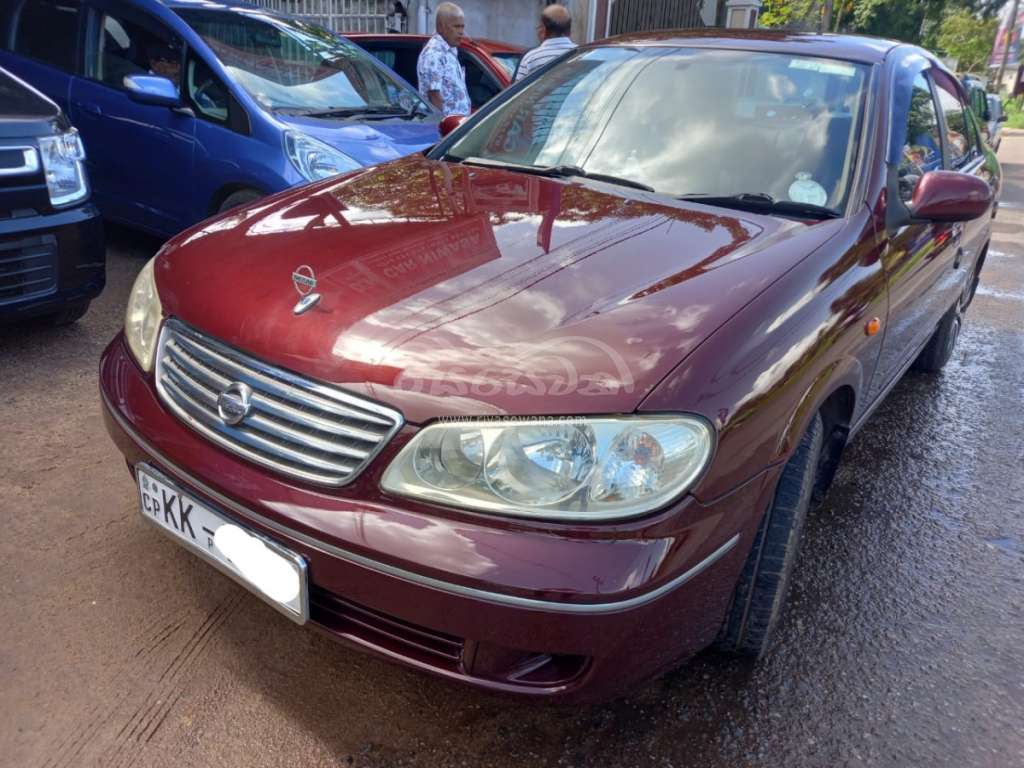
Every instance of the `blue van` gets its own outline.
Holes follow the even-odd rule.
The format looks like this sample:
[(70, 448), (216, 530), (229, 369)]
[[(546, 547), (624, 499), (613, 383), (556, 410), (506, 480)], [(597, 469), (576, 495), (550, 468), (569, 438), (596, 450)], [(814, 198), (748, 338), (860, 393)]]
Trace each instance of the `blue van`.
[(243, 4), (193, 0), (0, 0), (0, 64), (47, 95), (63, 109), (82, 136), (95, 201), (106, 218), (167, 237), (210, 215), (290, 186), (410, 154), (437, 142), (440, 116), (412, 87), (356, 45), (314, 24)]

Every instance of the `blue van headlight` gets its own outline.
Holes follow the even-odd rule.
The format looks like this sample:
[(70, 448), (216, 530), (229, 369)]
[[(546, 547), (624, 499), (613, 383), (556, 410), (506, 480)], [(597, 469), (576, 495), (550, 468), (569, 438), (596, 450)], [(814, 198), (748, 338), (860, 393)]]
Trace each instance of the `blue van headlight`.
[(285, 151), (296, 170), (307, 180), (314, 181), (361, 168), (361, 164), (349, 156), (325, 143), (299, 132), (287, 131), (284, 136)]

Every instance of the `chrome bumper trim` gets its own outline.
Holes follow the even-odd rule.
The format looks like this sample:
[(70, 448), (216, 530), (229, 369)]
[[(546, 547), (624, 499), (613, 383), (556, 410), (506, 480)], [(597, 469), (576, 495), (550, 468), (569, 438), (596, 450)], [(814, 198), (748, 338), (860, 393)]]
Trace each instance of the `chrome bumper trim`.
[(205, 484), (180, 467), (138, 434), (108, 399), (106, 393), (101, 390), (102, 403), (123, 431), (142, 449), (172, 474), (172, 479), (185, 484), (225, 508), (272, 531), (324, 554), (415, 585), (454, 595), (505, 606), (545, 612), (590, 615), (615, 613), (640, 607), (656, 600), (697, 577), (733, 549), (740, 540), (740, 533), (736, 534), (691, 568), (655, 589), (627, 599), (597, 603), (567, 603), (523, 597), (461, 585), (416, 573), (345, 550), (278, 523), (238, 503)]

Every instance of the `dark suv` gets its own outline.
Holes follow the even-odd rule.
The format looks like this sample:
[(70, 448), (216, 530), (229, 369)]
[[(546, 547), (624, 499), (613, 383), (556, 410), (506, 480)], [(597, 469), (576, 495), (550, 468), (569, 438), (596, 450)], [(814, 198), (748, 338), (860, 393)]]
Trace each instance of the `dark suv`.
[(105, 281), (105, 252), (102, 226), (97, 209), (89, 201), (89, 188), (83, 163), (84, 151), (78, 133), (55, 103), (6, 71), (0, 68), (0, 322), (44, 315), (57, 324), (73, 323), (85, 313), (91, 301), (102, 291)]

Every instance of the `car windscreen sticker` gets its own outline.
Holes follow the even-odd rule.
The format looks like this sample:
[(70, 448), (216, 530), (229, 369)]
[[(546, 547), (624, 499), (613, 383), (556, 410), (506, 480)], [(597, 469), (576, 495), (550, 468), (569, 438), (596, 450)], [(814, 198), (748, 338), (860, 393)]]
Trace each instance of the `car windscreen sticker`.
[(811, 174), (807, 172), (796, 173), (796, 180), (789, 187), (788, 194), (791, 201), (822, 206), (827, 202), (827, 193), (824, 187), (812, 179)]

